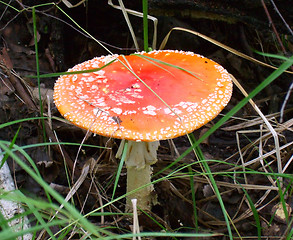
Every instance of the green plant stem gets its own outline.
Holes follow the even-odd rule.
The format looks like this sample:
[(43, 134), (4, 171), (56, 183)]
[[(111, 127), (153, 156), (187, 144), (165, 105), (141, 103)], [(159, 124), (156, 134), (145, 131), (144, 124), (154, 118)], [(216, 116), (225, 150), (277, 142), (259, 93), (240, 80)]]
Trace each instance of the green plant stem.
[(118, 187), (118, 183), (122, 170), (126, 157), (128, 145), (128, 141), (125, 141), (123, 151), (119, 165), (116, 175), (115, 182), (113, 187), (113, 191), (111, 201), (113, 201), (117, 187)]
[[(13, 148), (13, 144), (14, 145), (18, 135), (21, 128), (21, 126), (19, 126), (19, 127), (10, 144), (9, 147), (11, 149)], [(3, 166), (9, 156), (7, 153), (6, 153), (3, 158), (0, 164), (0, 168)]]
[[(37, 24), (35, 7), (32, 8), (33, 24), (34, 42), (35, 47), (36, 61), (36, 69), (37, 73), (38, 89), (39, 100), (40, 110), (40, 116), (42, 117), (44, 116), (43, 111), (43, 106), (41, 94), (40, 79), (39, 74), (40, 76), (39, 63), (38, 46), (37, 29)], [(43, 118), (41, 120), (43, 132), (43, 139), (45, 143), (46, 141), (46, 137), (45, 122)]]
[(143, 24), (144, 40), (144, 51), (148, 52), (148, 0), (144, 0), (142, 1), (143, 7)]

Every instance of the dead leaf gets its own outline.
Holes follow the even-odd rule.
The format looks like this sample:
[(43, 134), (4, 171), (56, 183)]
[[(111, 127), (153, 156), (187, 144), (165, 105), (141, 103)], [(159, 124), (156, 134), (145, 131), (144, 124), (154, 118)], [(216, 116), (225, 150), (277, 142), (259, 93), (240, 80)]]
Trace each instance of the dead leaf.
[(0, 51), (0, 63), (7, 67), (10, 71), (13, 67), (13, 65), (10, 58), (8, 54), (7, 48), (3, 47)]

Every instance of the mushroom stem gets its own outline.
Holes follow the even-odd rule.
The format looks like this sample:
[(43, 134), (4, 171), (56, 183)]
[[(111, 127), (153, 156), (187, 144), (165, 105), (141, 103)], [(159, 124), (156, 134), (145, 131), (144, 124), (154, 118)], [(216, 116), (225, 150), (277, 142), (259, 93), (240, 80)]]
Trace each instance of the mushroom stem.
[[(126, 198), (126, 212), (132, 211), (132, 206), (131, 199), (137, 199), (137, 204), (140, 209), (145, 210), (150, 210), (152, 203), (157, 199), (151, 194), (154, 189), (153, 185), (151, 183), (152, 168), (151, 165), (157, 162), (157, 150), (159, 145), (159, 141), (153, 142), (139, 142), (129, 141), (126, 155), (126, 159), (125, 163), (127, 168), (127, 193), (136, 190), (136, 191), (130, 194)], [(117, 153), (115, 157), (121, 158), (124, 146), (125, 141), (122, 140)], [(146, 186), (138, 190), (137, 189), (143, 186)]]

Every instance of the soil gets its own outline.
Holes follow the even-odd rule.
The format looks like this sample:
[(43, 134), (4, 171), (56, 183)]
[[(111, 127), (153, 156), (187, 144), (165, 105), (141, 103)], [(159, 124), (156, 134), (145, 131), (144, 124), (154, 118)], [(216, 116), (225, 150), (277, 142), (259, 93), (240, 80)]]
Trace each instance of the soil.
[[(158, 44), (172, 27), (182, 27), (199, 32), (254, 58), (278, 67), (282, 61), (255, 54), (254, 50), (262, 51), (287, 56), (293, 55), (293, 37), (274, 9), (270, 1), (265, 1), (273, 22), (269, 22), (261, 1), (242, 1), (242, 8), (230, 1), (213, 1), (208, 4), (204, 1), (149, 1), (150, 14), (158, 17)], [(61, 1), (57, 4), (69, 15), (65, 17), (53, 4), (36, 8), (39, 70), (41, 74), (62, 72), (79, 63), (97, 56), (108, 54), (106, 50), (85, 34), (70, 20), (69, 16), (95, 38), (102, 42), (112, 53), (127, 54), (135, 51), (127, 25), (120, 10), (111, 7), (104, 1), (88, 1), (77, 7), (67, 8)], [(0, 2), (0, 45), (1, 49), (0, 62), (0, 124), (20, 119), (40, 116), (40, 103), (38, 97), (38, 79), (29, 76), (36, 75), (36, 54), (34, 42), (32, 12), (28, 9), (19, 13)], [(63, 146), (61, 154), (59, 146), (29, 148), (25, 150), (36, 163), (44, 179), (57, 191), (65, 197), (69, 190), (68, 183), (64, 169), (64, 159), (69, 171), (78, 179), (85, 163), (92, 160), (96, 162), (96, 170), (87, 176), (77, 194), (77, 208), (82, 208), (85, 213), (100, 206), (101, 197), (105, 202), (110, 199), (113, 189), (113, 180), (120, 161), (114, 157), (120, 141), (89, 134), (85, 140), (85, 144), (103, 146), (107, 143), (110, 150), (88, 147), (84, 147), (77, 157), (79, 146)], [(210, 239), (228, 239), (226, 226), (220, 206), (207, 179), (201, 174), (202, 170), (200, 164), (194, 164), (191, 168), (199, 174), (194, 177), (194, 185), (197, 216), (194, 215), (189, 177), (161, 181), (155, 185), (155, 190), (158, 195), (158, 204), (154, 206), (150, 214), (159, 224), (144, 215), (140, 216), (141, 228), (146, 231), (162, 231), (161, 224), (166, 230), (190, 232), (195, 231), (195, 223), (198, 222), (200, 232), (212, 232), (220, 234)], [(268, 191), (272, 185), (269, 178), (259, 175), (248, 174), (247, 176), (238, 173), (236, 177), (241, 184), (245, 184), (244, 177), (248, 177), (246, 184), (259, 187), (246, 188), (246, 194), (242, 189), (237, 187), (231, 174), (217, 174), (215, 178), (227, 211), (232, 219), (235, 239), (240, 236), (250, 238), (257, 236), (256, 224), (247, 199), (247, 192), (258, 211), (262, 228), (262, 237), (269, 239), (279, 239), (290, 231), (290, 223), (275, 214), (279, 199), (278, 190)], [(223, 160), (228, 164), (209, 162), (212, 172), (230, 171), (233, 164), (241, 166), (238, 150), (240, 146), (245, 162), (255, 159), (260, 155), (251, 143), (259, 147), (260, 127), (263, 123), (252, 107), (248, 104), (200, 145), (206, 159)], [(177, 31), (172, 33), (165, 48), (193, 51), (212, 59), (224, 66), (241, 84), (249, 93), (270, 74), (273, 70), (241, 58), (192, 34)], [(56, 141), (82, 143), (86, 132), (63, 121), (55, 120), (51, 121), (32, 120), (2, 128), (0, 132), (0, 139), (11, 141), (20, 128), (15, 144), (22, 146), (49, 141)], [(283, 74), (253, 99), (275, 127), (280, 127), (280, 110), (292, 81), (292, 74)], [(175, 147), (167, 141), (162, 141), (159, 149), (158, 162), (154, 167), (154, 175), (177, 159), (176, 150), (181, 155), (191, 146), (186, 136), (173, 140)], [(18, 188), (34, 196), (45, 197), (43, 189), (29, 177), (29, 175), (9, 158), (9, 163)], [(44, 114), (61, 118), (52, 100), (53, 88), (56, 77), (40, 78)], [(281, 146), (293, 141), (292, 129), (293, 101), (292, 96), (286, 104), (283, 120), (286, 127), (279, 130)], [(130, 229), (131, 219), (106, 217), (103, 223), (98, 217), (90, 219), (96, 224), (106, 226), (119, 226), (116, 232), (123, 233), (123, 229)], [(293, 14), (288, 1), (278, 1), (279, 10), (292, 29), (293, 23)], [(143, 23), (141, 18), (130, 16), (141, 50), (143, 45)], [(227, 113), (244, 97), (235, 86), (231, 101), (222, 113)], [(283, 167), (292, 159), (292, 147), (284, 147), (281, 152)], [(172, 167), (173, 170), (181, 164), (188, 164), (197, 161), (192, 151)], [(274, 149), (274, 141), (271, 135), (263, 140), (263, 150), (266, 154)], [(125, 194), (125, 169), (123, 169), (115, 197)], [(11, 1), (11, 5), (20, 9), (40, 3), (37, 1)], [(107, 207), (106, 211), (124, 211), (124, 199)], [(218, 117), (204, 127), (193, 133), (197, 139), (221, 118)], [(275, 154), (264, 159), (270, 163), (270, 172), (278, 172)], [(293, 207), (292, 192), (288, 190), (284, 196), (289, 209)], [(141, 11), (141, 3), (125, 2), (127, 8)], [(262, 172), (263, 168), (259, 161), (247, 166), (251, 169)], [(284, 47), (283, 51), (272, 27), (272, 23), (276, 26), (278, 33)], [(283, 187), (291, 189), (291, 181), (285, 177)], [(165, 176), (169, 173), (170, 169), (159, 174), (155, 179)], [(97, 188), (91, 188), (91, 179), (94, 178)], [(289, 174), (292, 170), (292, 163), (285, 172)], [(153, 29), (149, 21), (150, 31), (150, 43)], [(239, 146), (235, 139), (239, 135)]]

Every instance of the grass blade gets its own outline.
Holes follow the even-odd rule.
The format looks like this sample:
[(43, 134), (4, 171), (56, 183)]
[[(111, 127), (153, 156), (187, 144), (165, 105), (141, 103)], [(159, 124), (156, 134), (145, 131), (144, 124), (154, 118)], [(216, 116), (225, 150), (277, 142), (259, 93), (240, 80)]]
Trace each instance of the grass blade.
[(148, 0), (143, 0), (143, 28), (144, 38), (143, 36), (144, 42), (144, 51), (148, 52)]

